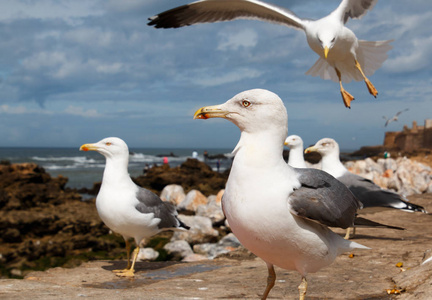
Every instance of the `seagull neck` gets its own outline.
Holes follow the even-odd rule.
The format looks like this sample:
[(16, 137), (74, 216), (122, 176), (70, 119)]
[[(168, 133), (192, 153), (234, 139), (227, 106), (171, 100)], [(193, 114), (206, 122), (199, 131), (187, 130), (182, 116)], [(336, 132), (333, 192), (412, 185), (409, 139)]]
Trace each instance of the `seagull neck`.
[(330, 174), (335, 177), (339, 177), (340, 176), (348, 170), (345, 167), (341, 162), (339, 156), (339, 152), (335, 152), (331, 153), (327, 153), (326, 155), (323, 155), (321, 162), (321, 166), (322, 170)]
[(274, 132), (263, 131), (261, 132), (251, 134), (247, 132), (242, 132), (240, 140), (234, 151), (236, 159), (240, 160), (250, 166), (263, 167), (271, 167), (283, 161), (283, 155), (282, 157), (284, 139), (283, 135), (279, 136), (275, 135)]
[(121, 182), (125, 180), (131, 180), (129, 175), (127, 165), (128, 167), (128, 158), (116, 157), (115, 158), (111, 157), (106, 157), (106, 164), (103, 176), (102, 186), (104, 183), (111, 185)]
[(301, 164), (304, 163), (303, 148), (303, 147), (298, 146), (296, 147), (292, 147), (289, 152), (288, 164), (295, 167), (299, 165), (301, 162)]

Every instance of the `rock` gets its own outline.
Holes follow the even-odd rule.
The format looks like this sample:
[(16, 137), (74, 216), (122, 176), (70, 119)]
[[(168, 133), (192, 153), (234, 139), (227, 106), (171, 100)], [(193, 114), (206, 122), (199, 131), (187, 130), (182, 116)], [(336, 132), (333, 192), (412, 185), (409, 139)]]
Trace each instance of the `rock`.
[(143, 187), (148, 188), (156, 192), (161, 191), (166, 186), (172, 184), (177, 184), (182, 186), (186, 193), (193, 189), (198, 190), (207, 196), (217, 193), (220, 189), (224, 188), (229, 172), (227, 171), (222, 173), (214, 172), (206, 163), (193, 159), (187, 159), (180, 167), (171, 168), (167, 165), (153, 167), (147, 171), (145, 175), (134, 178), (134, 181), (139, 185)]
[(122, 251), (122, 238), (107, 237), (108, 229), (101, 221), (96, 211), (95, 204), (91, 201), (83, 202), (77, 192), (64, 188), (68, 178), (62, 177), (53, 178), (43, 169), (35, 164), (27, 163), (25, 164), (0, 164), (0, 242), (2, 246), (0, 259), (2, 267), (0, 271), (2, 277), (15, 276), (24, 276), (33, 268), (44, 269), (56, 266), (75, 266), (88, 257), (100, 257), (110, 251)]
[(160, 253), (156, 251), (152, 248), (146, 247), (148, 248), (140, 248), (140, 250), (137, 259), (142, 261), (147, 260), (151, 260), (149, 261), (155, 260), (158, 258), (159, 254)]
[(194, 253), (188, 255), (181, 260), (184, 262), (195, 262), (199, 261), (208, 260), (208, 258), (206, 256)]
[(170, 202), (176, 206), (180, 204), (185, 198), (186, 196), (182, 186), (180, 185), (175, 184), (171, 184), (166, 186), (165, 186), (161, 193), (160, 198), (164, 201)]
[(188, 256), (193, 254), (193, 251), (189, 243), (184, 240), (175, 240), (168, 243), (164, 246), (164, 248), (168, 253), (170, 255), (176, 260), (180, 260), (183, 259)]
[(223, 189), (219, 191), (216, 196), (216, 203), (219, 205), (221, 205), (221, 201), (224, 193), (226, 191)]
[(217, 230), (213, 229), (211, 219), (207, 217), (199, 216), (192, 216), (178, 215), (179, 219), (191, 228), (187, 231), (177, 231), (173, 233), (172, 241), (179, 240), (184, 240), (191, 244), (195, 244), (209, 242), (215, 242), (219, 234)]
[(191, 190), (186, 196), (184, 200), (177, 206), (178, 210), (184, 210), (191, 211), (195, 212), (197, 210), (198, 206), (207, 204), (207, 199), (200, 191), (196, 190)]
[[(225, 218), (222, 209), (220, 205), (216, 204), (216, 202), (209, 199), (209, 203), (205, 205), (199, 205), (196, 211), (196, 215), (198, 216), (202, 216), (210, 218), (213, 224), (218, 224), (224, 220)], [(216, 196), (213, 197), (216, 198)]]
[(222, 254), (227, 253), (236, 249), (241, 245), (237, 238), (231, 232), (217, 243), (207, 243), (194, 245), (193, 249), (195, 253), (204, 255), (208, 258), (212, 259)]

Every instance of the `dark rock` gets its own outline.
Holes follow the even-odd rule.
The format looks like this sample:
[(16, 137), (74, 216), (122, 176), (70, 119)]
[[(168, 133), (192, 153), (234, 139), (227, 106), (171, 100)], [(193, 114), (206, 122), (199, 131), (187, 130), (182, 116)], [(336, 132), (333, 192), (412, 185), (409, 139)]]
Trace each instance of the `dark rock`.
[(141, 186), (152, 190), (158, 193), (167, 185), (172, 184), (177, 184), (182, 186), (186, 193), (194, 189), (198, 190), (207, 196), (215, 194), (220, 190), (224, 188), (229, 173), (227, 172), (221, 173), (215, 172), (206, 164), (195, 159), (187, 159), (180, 167), (170, 168), (169, 165), (155, 166), (148, 170), (145, 175), (134, 178), (135, 183)]

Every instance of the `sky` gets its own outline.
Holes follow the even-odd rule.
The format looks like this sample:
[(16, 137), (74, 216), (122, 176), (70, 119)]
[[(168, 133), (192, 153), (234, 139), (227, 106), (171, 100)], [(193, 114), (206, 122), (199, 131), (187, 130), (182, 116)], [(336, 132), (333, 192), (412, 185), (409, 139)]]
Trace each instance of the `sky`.
[[(156, 29), (147, 25), (148, 17), (191, 1), (170, 0), (0, 0), (0, 147), (78, 147), (84, 143), (97, 141), (109, 136), (116, 136), (125, 140), (130, 147), (199, 148), (234, 148), (240, 136), (238, 128), (223, 119), (193, 120), (193, 114), (199, 107), (223, 103), (241, 91), (256, 88), (264, 88), (276, 93), (283, 99), (289, 115), (288, 128), (290, 134), (300, 135), (307, 146), (326, 136), (337, 140), (343, 149), (357, 149), (363, 145), (382, 145), (385, 131), (397, 131), (415, 121), (421, 126), (426, 118), (432, 118), (432, 30), (430, 24), (432, 17), (432, 2), (428, 0), (391, 0), (379, 0), (374, 9), (359, 20), (351, 20), (346, 24), (361, 40), (393, 40), (393, 48), (384, 64), (370, 79), (380, 93), (376, 99), (369, 94), (363, 82), (344, 83), (344, 88), (356, 97), (350, 109), (344, 108), (337, 83), (304, 74), (319, 57), (308, 46), (303, 32), (283, 26), (252, 20), (242, 20), (210, 24), (202, 24), (176, 29)], [(317, 19), (327, 15), (339, 5), (340, 0), (272, 0), (271, 3), (288, 8), (303, 18)], [(410, 109), (399, 116), (399, 121), (384, 127), (384, 116), (390, 117), (406, 107)]]

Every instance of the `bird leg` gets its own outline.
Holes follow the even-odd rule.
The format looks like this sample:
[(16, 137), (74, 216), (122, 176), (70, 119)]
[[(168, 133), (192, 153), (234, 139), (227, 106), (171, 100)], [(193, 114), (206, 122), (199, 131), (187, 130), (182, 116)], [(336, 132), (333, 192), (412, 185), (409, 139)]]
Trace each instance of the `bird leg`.
[(130, 256), (130, 250), (131, 246), (129, 240), (127, 238), (123, 238), (125, 239), (125, 243), (127, 255), (127, 259), (128, 263), (126, 268), (122, 270), (113, 270), (112, 272), (116, 273), (120, 273), (128, 271), (131, 267)]
[(339, 79), (340, 86), (340, 90), (342, 97), (344, 103), (347, 108), (351, 108), (350, 105), (351, 101), (355, 100), (354, 99), (354, 97), (344, 89), (342, 84), (341, 75), (340, 71), (336, 68), (335, 69), (335, 70)]
[(130, 268), (130, 269), (125, 270), (121, 272), (116, 273), (117, 276), (122, 277), (134, 277), (134, 268), (137, 257), (139, 253), (139, 245), (134, 249), (133, 253), (133, 257), (132, 264)]
[(302, 281), (300, 285), (298, 286), (299, 294), (299, 300), (304, 300), (305, 298), (305, 297), (307, 290), (307, 282), (306, 277), (302, 277)]
[(346, 230), (346, 236), (345, 234), (344, 239), (348, 240), (350, 237), (350, 228), (349, 226)]
[(368, 89), (369, 93), (373, 95), (376, 99), (376, 97), (378, 94), (378, 92), (374, 86), (370, 81), (365, 75), (358, 61), (356, 59), (355, 61), (355, 65), (358, 70), (359, 70), (363, 77)]
[(267, 298), (267, 297), (270, 291), (274, 286), (275, 285), (276, 275), (274, 270), (274, 266), (271, 264), (267, 263), (268, 273), (267, 281), (267, 285), (264, 293), (261, 299), (262, 300), (268, 299)]

